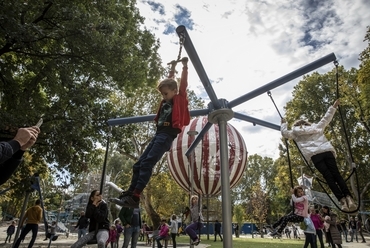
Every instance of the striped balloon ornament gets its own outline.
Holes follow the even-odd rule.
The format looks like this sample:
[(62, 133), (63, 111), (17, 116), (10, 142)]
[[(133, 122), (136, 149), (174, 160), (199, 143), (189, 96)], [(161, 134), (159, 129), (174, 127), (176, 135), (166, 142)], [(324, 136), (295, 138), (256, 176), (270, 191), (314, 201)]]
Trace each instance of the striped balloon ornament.
[[(171, 174), (177, 183), (186, 191), (190, 192), (192, 183), (191, 180), (191, 175), (193, 175), (193, 188), (194, 192), (206, 197), (217, 196), (221, 191), (221, 174), (220, 151), (219, 126), (215, 123), (204, 136), (202, 140), (194, 150), (193, 153), (193, 159), (184, 155), (194, 140), (196, 136), (187, 134), (190, 131), (196, 131), (199, 133), (208, 122), (208, 118), (205, 116), (192, 119), (189, 125), (184, 127), (182, 131), (174, 141), (171, 150), (167, 154), (167, 158)], [(231, 125), (227, 123), (228, 153), (228, 164), (230, 180), (230, 188), (233, 188), (241, 178), (246, 167), (247, 157), (247, 150), (243, 139), (239, 132)], [(192, 171), (191, 161), (194, 167)]]

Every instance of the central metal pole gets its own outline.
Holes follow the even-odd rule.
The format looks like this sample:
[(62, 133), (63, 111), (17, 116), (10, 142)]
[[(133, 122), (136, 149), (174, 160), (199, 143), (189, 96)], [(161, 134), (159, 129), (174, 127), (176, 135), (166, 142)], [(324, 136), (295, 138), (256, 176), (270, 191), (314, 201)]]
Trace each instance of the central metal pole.
[(227, 121), (223, 118), (219, 118), (218, 123), (219, 126), (220, 140), (220, 147), (221, 175), (221, 181), (222, 203), (222, 211), (223, 227), (224, 225), (223, 232), (224, 236), (223, 243), (223, 247), (232, 248), (232, 229), (231, 198), (230, 188), (229, 169), (228, 157), (227, 126)]

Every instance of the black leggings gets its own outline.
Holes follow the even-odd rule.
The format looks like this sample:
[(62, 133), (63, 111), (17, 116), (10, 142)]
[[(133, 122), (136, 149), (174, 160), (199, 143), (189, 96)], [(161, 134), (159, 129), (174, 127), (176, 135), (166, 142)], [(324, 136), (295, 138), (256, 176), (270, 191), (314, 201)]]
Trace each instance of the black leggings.
[(297, 215), (293, 213), (289, 213), (291, 214), (286, 215), (281, 218), (277, 222), (273, 224), (273, 228), (280, 226), (277, 232), (281, 234), (289, 222), (295, 222), (293, 223), (300, 222), (304, 221), (304, 217)]

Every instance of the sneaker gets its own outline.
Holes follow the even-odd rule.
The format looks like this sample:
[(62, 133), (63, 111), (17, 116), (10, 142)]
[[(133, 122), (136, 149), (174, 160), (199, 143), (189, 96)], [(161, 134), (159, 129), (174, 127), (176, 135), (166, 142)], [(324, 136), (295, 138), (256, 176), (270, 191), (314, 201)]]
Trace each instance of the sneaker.
[(197, 237), (197, 239), (192, 241), (192, 245), (193, 245), (197, 246), (200, 242), (200, 241)]
[(281, 233), (280, 233), (276, 230), (272, 232), (271, 231), (270, 236), (275, 237), (281, 237)]
[[(135, 208), (139, 207), (140, 199), (139, 197), (135, 196), (129, 196), (125, 197), (122, 201), (121, 199), (122, 205), (120, 206), (125, 207), (131, 208)], [(121, 204), (116, 203), (119, 205)]]
[(357, 204), (356, 204), (351, 196), (346, 196), (346, 200), (349, 211), (351, 211), (351, 212), (356, 210), (357, 208)]
[(133, 192), (128, 190), (129, 191), (122, 191), (119, 197), (118, 198), (122, 200), (124, 198), (128, 196), (132, 196), (133, 194)]
[(341, 211), (345, 212), (349, 212), (350, 211), (348, 207), (346, 198), (344, 196), (341, 200), (340, 198), (340, 202), (342, 206), (341, 207)]

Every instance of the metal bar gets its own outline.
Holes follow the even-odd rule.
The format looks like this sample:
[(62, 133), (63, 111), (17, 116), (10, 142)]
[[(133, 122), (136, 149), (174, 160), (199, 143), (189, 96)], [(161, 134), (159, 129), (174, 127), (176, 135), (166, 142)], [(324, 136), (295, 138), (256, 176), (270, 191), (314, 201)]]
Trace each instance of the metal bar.
[(102, 172), (100, 186), (100, 193), (101, 195), (104, 191), (106, 176), (107, 160), (108, 162), (109, 148), (110, 143), (111, 127), (107, 136), (107, 141), (105, 155), (104, 159)]
[(190, 156), (191, 153), (196, 147), (202, 139), (204, 135), (208, 132), (208, 130), (212, 127), (213, 123), (207, 122), (207, 123), (203, 128), (195, 139), (192, 143), (188, 149), (185, 154), (186, 156)]
[(233, 247), (232, 242), (232, 225), (231, 204), (230, 183), (229, 172), (228, 153), (227, 130), (227, 121), (221, 118), (218, 122), (219, 127), (220, 143), (220, 151), (221, 173), (221, 177), (222, 209), (223, 229), (224, 238), (223, 239), (223, 247), (227, 247), (231, 248)]
[[(109, 126), (113, 126), (129, 124), (142, 122), (153, 121), (156, 115), (154, 114), (149, 114), (151, 115), (141, 116), (128, 117), (109, 119), (107, 122)], [(206, 115), (209, 113), (209, 109), (202, 109), (198, 110), (192, 110), (191, 109), (190, 114), (192, 117), (197, 116), (201, 116)]]
[(241, 114), (241, 113), (234, 112), (234, 118), (235, 118), (246, 121), (250, 122), (254, 124), (258, 124), (258, 125), (270, 128), (275, 130), (280, 131), (280, 126), (275, 124), (264, 121), (256, 118)]
[(220, 109), (221, 107), (220, 102), (219, 104), (218, 99), (212, 87), (208, 77), (199, 58), (193, 45), (189, 35), (186, 30), (185, 26), (181, 25), (176, 28), (177, 35), (178, 34), (181, 38), (182, 34), (184, 38), (184, 43), (183, 45), (188, 55), (188, 56), (192, 63), (209, 97), (215, 108), (216, 109)]
[(320, 67), (330, 62), (336, 61), (336, 57), (334, 53), (331, 53), (322, 58), (319, 59), (294, 71), (273, 81), (242, 96), (234, 100), (229, 102), (228, 107), (232, 108), (253, 98), (279, 86), (288, 82), (303, 75)]
[(26, 193), (24, 201), (22, 207), (18, 224), (18, 227), (15, 234), (15, 237), (14, 237), (12, 246), (13, 248), (18, 239), (20, 234), (20, 232), (22, 228), (21, 224), (23, 223), (23, 219), (26, 217), (24, 216), (27, 209), (27, 206), (29, 201), (29, 197), (32, 192), (28, 190), (26, 190)]
[(153, 121), (156, 115), (155, 114), (151, 114), (151, 115), (142, 116), (126, 117), (121, 118), (109, 119), (107, 122), (109, 126), (113, 126), (129, 124), (142, 122)]

